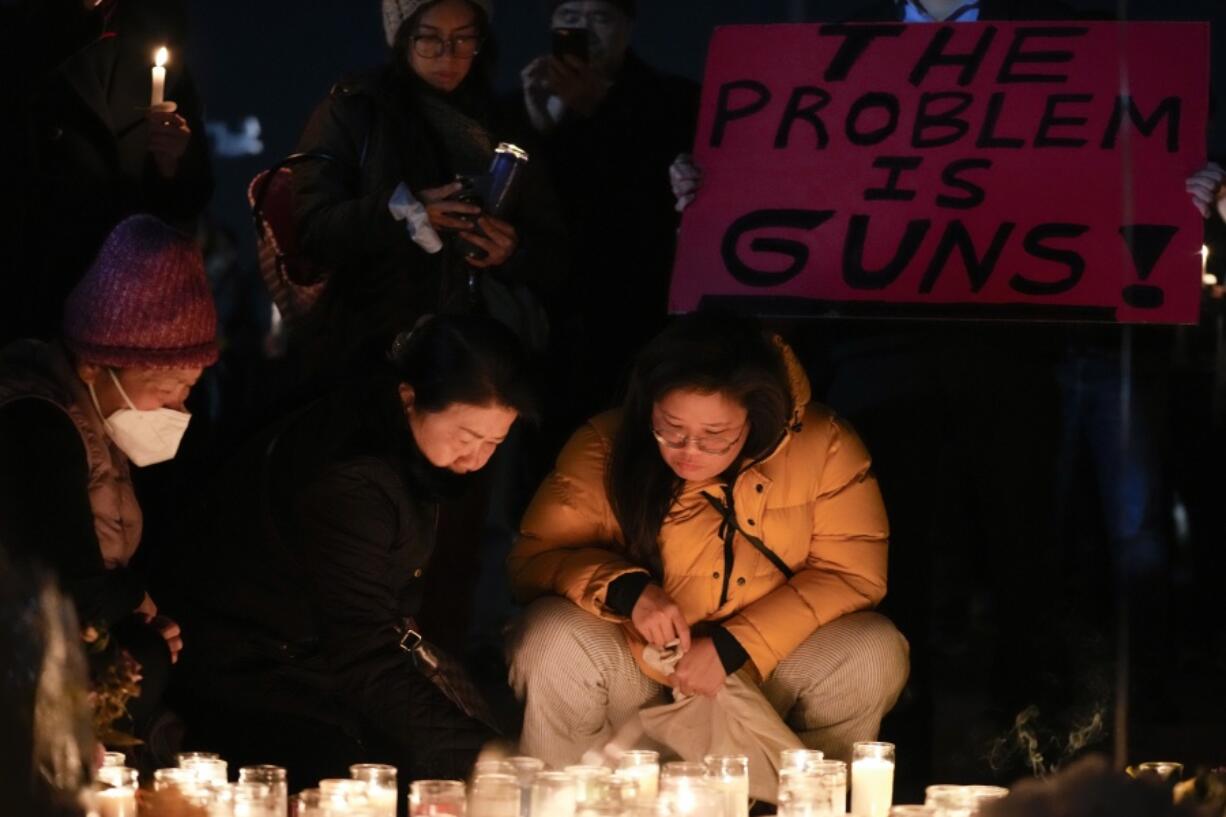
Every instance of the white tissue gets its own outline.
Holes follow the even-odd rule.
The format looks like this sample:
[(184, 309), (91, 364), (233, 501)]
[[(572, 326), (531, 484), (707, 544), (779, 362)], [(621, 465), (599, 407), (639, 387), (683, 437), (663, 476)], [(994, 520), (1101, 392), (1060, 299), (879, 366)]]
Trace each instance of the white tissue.
[(431, 224), (425, 207), (412, 195), (406, 184), (402, 183), (397, 186), (388, 204), (389, 211), (396, 220), (405, 222), (412, 241), (429, 254), (439, 253), (443, 247), (442, 240)]

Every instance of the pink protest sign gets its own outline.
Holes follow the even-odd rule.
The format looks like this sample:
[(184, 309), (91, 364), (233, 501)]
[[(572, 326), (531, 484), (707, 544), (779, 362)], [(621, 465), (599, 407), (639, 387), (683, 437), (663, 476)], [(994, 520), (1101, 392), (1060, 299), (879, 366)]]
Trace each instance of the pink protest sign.
[(1185, 191), (1184, 180), (1204, 165), (1208, 101), (1208, 25), (1197, 23), (969, 23), (952, 25), (893, 24), (736, 26), (717, 29), (710, 48), (695, 155), (705, 174), (703, 190), (683, 218), (670, 302), (673, 311), (690, 311), (704, 304), (733, 304), (767, 314), (941, 315), (1173, 323), (1197, 320), (1201, 274), (1202, 221)]

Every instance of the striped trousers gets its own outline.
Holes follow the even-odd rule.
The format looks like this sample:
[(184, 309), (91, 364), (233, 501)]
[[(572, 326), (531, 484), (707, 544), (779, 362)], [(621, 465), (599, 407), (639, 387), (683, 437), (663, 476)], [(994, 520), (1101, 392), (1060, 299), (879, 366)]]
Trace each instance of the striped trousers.
[[(667, 702), (664, 688), (640, 672), (619, 625), (595, 617), (562, 597), (545, 597), (531, 604), (517, 623), (509, 643), (510, 683), (526, 710), (519, 750), (557, 768), (579, 763), (585, 752), (601, 750), (641, 707)], [(847, 615), (818, 629), (777, 667), (761, 688), (765, 696), (806, 746), (824, 751), (827, 757), (850, 761), (852, 743), (876, 739), (881, 720), (899, 698), (909, 672), (908, 643), (888, 619), (872, 611)]]

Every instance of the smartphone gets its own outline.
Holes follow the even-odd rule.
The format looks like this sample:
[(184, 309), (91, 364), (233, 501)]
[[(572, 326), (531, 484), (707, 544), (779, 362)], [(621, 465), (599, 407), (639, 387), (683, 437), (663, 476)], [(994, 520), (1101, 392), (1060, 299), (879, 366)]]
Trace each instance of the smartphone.
[(562, 61), (568, 56), (572, 56), (585, 63), (590, 62), (588, 31), (584, 28), (553, 28), (552, 33), (552, 55)]

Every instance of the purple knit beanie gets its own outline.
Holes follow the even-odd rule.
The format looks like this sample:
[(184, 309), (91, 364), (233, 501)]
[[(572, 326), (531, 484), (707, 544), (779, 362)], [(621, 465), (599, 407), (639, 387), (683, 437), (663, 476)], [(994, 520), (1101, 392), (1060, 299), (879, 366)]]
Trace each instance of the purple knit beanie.
[(63, 326), (65, 343), (81, 361), (119, 368), (190, 368), (210, 366), (218, 357), (216, 313), (200, 250), (191, 238), (150, 215), (130, 216), (111, 231), (89, 271), (67, 298)]

